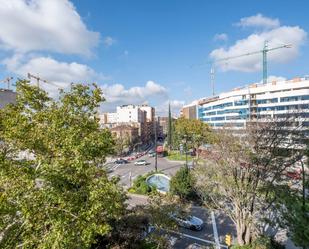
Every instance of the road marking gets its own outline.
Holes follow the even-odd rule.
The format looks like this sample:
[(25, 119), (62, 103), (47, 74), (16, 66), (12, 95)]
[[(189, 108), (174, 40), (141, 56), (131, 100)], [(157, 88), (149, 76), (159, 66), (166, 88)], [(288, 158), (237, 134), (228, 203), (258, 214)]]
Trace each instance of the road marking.
[(211, 213), (212, 219), (212, 223), (214, 235), (215, 240), (217, 249), (220, 249), (220, 245), (219, 240), (217, 228), (215, 219), (215, 215), (213, 211)]
[[(216, 242), (210, 241), (211, 240), (201, 239), (201, 238), (190, 235), (183, 233), (172, 231), (171, 232), (179, 235), (185, 237), (200, 241), (202, 242), (211, 244), (216, 245)], [(228, 247), (224, 245), (220, 245), (219, 243), (219, 248), (228, 248)]]

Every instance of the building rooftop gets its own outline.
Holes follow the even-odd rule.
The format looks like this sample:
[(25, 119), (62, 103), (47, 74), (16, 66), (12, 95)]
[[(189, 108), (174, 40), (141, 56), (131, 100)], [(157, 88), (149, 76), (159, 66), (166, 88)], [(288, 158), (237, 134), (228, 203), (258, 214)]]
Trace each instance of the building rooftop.
[(277, 86), (281, 86), (288, 83), (296, 83), (300, 82), (307, 81), (309, 80), (309, 76), (304, 76), (306, 77), (296, 77), (292, 79), (288, 80), (278, 81), (274, 81), (276, 80), (266, 83), (268, 84), (258, 83), (253, 83), (245, 85), (245, 86), (233, 88), (232, 90), (225, 92), (220, 93), (219, 95), (211, 96), (199, 99), (198, 102), (199, 106), (200, 105), (212, 102), (217, 100), (221, 98), (225, 98), (225, 96), (232, 93), (236, 93), (242, 90), (254, 89), (258, 90), (258, 88), (264, 87)]

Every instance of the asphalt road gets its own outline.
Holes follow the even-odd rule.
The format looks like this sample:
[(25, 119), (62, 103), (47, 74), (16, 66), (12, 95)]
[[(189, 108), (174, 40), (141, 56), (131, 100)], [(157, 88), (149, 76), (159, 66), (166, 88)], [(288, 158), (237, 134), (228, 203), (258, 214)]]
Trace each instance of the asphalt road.
[[(170, 237), (174, 244), (172, 248), (179, 249), (186, 249), (190, 244), (197, 243), (204, 246), (209, 246), (215, 244), (215, 239), (212, 220), (211, 216), (211, 212), (205, 208), (196, 206), (192, 206), (190, 212), (191, 214), (200, 218), (204, 221), (204, 228), (200, 231), (195, 231), (184, 228), (180, 228), (180, 230), (176, 232), (171, 232)], [(232, 221), (225, 215), (221, 213), (215, 212), (215, 219), (218, 235), (219, 241), (222, 246), (221, 248), (225, 248), (224, 240), (227, 233), (232, 234), (234, 237), (236, 234), (235, 227)], [(129, 202), (128, 200), (130, 206), (140, 205), (147, 204), (147, 197), (138, 195), (129, 195), (130, 197)]]
[[(202, 207), (193, 206), (191, 209), (191, 214), (201, 218), (204, 222), (204, 228), (200, 231), (193, 231), (181, 227), (179, 232), (170, 234), (171, 241), (173, 241), (173, 248), (178, 249), (186, 249), (191, 244), (196, 243), (200, 245), (207, 246), (214, 245), (215, 243), (214, 228), (210, 211)], [(155, 158), (146, 155), (136, 160), (145, 159), (149, 164), (145, 166), (135, 166), (134, 164), (135, 160), (127, 164), (117, 165), (111, 163), (107, 166), (112, 169), (109, 175), (112, 176), (120, 176), (120, 183), (126, 188), (130, 187), (132, 182), (138, 175), (142, 175), (155, 169)], [(234, 224), (226, 214), (218, 212), (214, 213), (219, 242), (222, 246), (219, 248), (226, 248), (224, 242), (226, 234), (231, 234), (235, 239), (236, 235), (236, 230)], [(169, 176), (173, 176), (180, 167), (184, 165), (184, 162), (170, 161), (165, 158), (158, 158), (158, 170)], [(130, 195), (129, 206), (142, 205), (147, 203), (147, 197), (136, 195)], [(286, 242), (286, 249), (296, 249), (288, 238)], [(283, 237), (287, 237), (284, 234)]]
[[(143, 156), (136, 160), (139, 160), (143, 159), (145, 160), (149, 163), (148, 165), (138, 166), (134, 165), (135, 160), (130, 162), (127, 164), (116, 165), (112, 163), (106, 165), (112, 169), (112, 172), (109, 173), (110, 176), (119, 176), (120, 178), (120, 184), (122, 184), (125, 188), (130, 187), (130, 185), (133, 181), (138, 175), (143, 175), (147, 173), (155, 170), (155, 159), (154, 157), (150, 157), (147, 155)], [(182, 162), (174, 162), (170, 161), (165, 158), (159, 158), (158, 156), (158, 171), (160, 171), (169, 176), (173, 176), (182, 165), (183, 167), (184, 163)]]

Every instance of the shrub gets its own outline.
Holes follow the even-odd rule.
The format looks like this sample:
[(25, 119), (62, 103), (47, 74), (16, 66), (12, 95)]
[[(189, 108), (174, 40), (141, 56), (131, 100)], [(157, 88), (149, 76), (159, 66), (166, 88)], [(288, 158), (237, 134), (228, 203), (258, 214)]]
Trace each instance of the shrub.
[(170, 192), (173, 194), (177, 195), (182, 199), (191, 199), (194, 195), (194, 188), (193, 190), (194, 183), (194, 179), (190, 171), (187, 167), (183, 166), (185, 167), (180, 168), (177, 172), (172, 178), (170, 182)]
[(133, 186), (127, 191), (130, 193), (134, 193), (138, 194), (147, 195), (156, 191), (156, 188), (148, 185), (146, 182), (147, 177), (154, 173), (152, 172), (145, 175), (139, 175), (133, 182)]

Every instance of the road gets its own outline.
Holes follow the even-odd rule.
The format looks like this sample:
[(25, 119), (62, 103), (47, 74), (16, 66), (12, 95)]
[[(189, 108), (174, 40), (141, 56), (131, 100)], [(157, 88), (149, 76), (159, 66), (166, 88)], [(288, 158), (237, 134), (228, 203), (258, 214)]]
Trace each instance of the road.
[[(180, 228), (179, 232), (171, 233), (171, 237), (173, 237), (175, 243), (172, 248), (179, 249), (184, 249), (191, 244), (196, 243), (206, 246), (215, 245), (215, 240), (212, 220), (211, 217), (211, 212), (203, 207), (196, 206), (192, 206), (190, 212), (191, 214), (200, 218), (204, 221), (204, 228), (200, 231), (194, 231), (184, 228)], [(232, 221), (225, 215), (223, 213), (215, 212), (215, 219), (219, 240), (222, 249), (225, 244), (224, 241), (226, 233), (232, 234), (235, 238), (236, 232), (235, 227)], [(130, 197), (128, 202), (131, 207), (136, 205), (140, 205), (147, 204), (147, 197), (139, 195), (131, 194), (128, 196)]]
[[(138, 160), (145, 159), (149, 164), (145, 166), (135, 166), (134, 163), (136, 160), (128, 163), (128, 164), (115, 165), (111, 163), (111, 164), (107, 165), (112, 168), (112, 172), (110, 172), (109, 176), (119, 176), (120, 178), (120, 184), (124, 186), (126, 188), (130, 187), (131, 182), (139, 175), (143, 175), (147, 173), (155, 170), (155, 159), (154, 157), (150, 157), (147, 155), (144, 156), (139, 158)], [(169, 176), (173, 176), (182, 165), (183, 167), (184, 163), (182, 162), (174, 162), (170, 161), (165, 158), (158, 158), (158, 171), (160, 171)]]
[[(201, 218), (205, 223), (204, 228), (200, 231), (192, 231), (187, 229), (181, 228), (179, 233), (170, 233), (173, 241), (173, 248), (178, 249), (185, 249), (189, 245), (195, 243), (205, 246), (215, 245), (215, 240), (213, 224), (210, 211), (202, 207), (192, 206), (191, 209), (191, 214)], [(108, 165), (113, 170), (108, 174), (111, 176), (120, 176), (120, 184), (122, 184), (124, 188), (129, 188), (134, 179), (139, 175), (143, 175), (149, 172), (154, 171), (155, 167), (155, 158), (150, 158), (147, 154), (137, 160), (143, 159), (150, 163), (146, 166), (135, 166), (134, 161), (123, 165), (116, 165), (112, 163)], [(226, 214), (218, 212), (215, 212), (214, 214), (218, 237), (221, 248), (225, 248), (225, 243), (224, 242), (226, 234), (230, 234), (236, 239), (236, 230), (234, 224)], [(158, 158), (158, 170), (169, 176), (173, 176), (180, 167), (184, 165), (184, 162), (170, 161), (165, 158)], [(136, 195), (130, 195), (129, 206), (142, 205), (147, 203), (147, 197)], [(286, 246), (287, 249), (296, 249), (288, 238), (283, 233), (283, 241), (287, 239)]]

